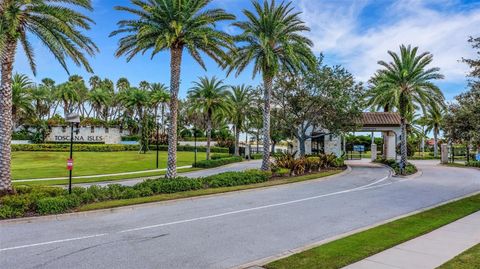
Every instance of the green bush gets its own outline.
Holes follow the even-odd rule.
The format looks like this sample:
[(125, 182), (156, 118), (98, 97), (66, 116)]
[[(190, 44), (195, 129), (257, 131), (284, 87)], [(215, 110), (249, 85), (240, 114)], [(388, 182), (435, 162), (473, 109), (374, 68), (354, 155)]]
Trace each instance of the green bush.
[(263, 158), (263, 154), (259, 153), (255, 154), (251, 154), (250, 157), (251, 159), (256, 160), (261, 159)]
[(232, 163), (244, 161), (242, 157), (235, 156), (233, 157), (223, 158), (212, 160), (214, 159), (208, 160), (203, 160), (193, 164), (192, 166), (194, 167), (201, 168), (211, 168), (221, 166)]
[(79, 197), (74, 195), (69, 196), (48, 197), (38, 200), (36, 204), (37, 210), (38, 213), (43, 215), (48, 214), (56, 214), (63, 213), (69, 210), (79, 206), (81, 202)]
[(210, 158), (213, 160), (221, 159), (226, 158), (232, 157), (232, 155), (224, 153), (213, 153), (215, 154), (211, 154)]
[(480, 161), (471, 161), (465, 164), (468, 166), (471, 167), (476, 167), (480, 168)]
[(139, 141), (140, 139), (141, 138), (137, 135), (131, 135), (127, 136), (122, 136), (121, 139), (123, 141)]
[[(109, 144), (73, 144), (73, 150), (77, 152), (108, 152), (131, 151), (138, 151), (141, 147), (137, 145)], [(56, 143), (49, 143), (45, 144), (17, 144), (11, 145), (12, 151), (43, 151), (64, 152), (68, 152), (70, 149), (70, 144)], [(229, 149), (227, 148), (211, 147), (211, 153), (229, 153)], [(195, 147), (186, 145), (188, 146), (177, 146), (177, 151), (189, 151), (191, 152), (195, 150)], [(168, 145), (159, 145), (159, 151), (168, 151)], [(197, 152), (206, 152), (206, 147), (197, 147)], [(156, 150), (156, 145), (149, 145), (150, 150)]]
[[(377, 159), (375, 162), (384, 164), (390, 167), (394, 170), (397, 175), (400, 174), (400, 164), (396, 160), (390, 159), (385, 160), (383, 159)], [(408, 162), (405, 168), (405, 172), (407, 176), (408, 175), (414, 174), (418, 171), (416, 167), (411, 163)]]
[(202, 179), (208, 187), (212, 188), (227, 187), (243, 185), (259, 183), (268, 181), (271, 177), (271, 173), (258, 170), (250, 170), (243, 172), (227, 172), (215, 175), (209, 176)]
[(151, 179), (135, 185), (133, 188), (136, 190), (141, 191), (146, 189), (150, 189), (153, 194), (164, 194), (180, 192), (200, 189), (204, 187), (201, 179), (194, 179), (182, 177), (172, 179)]
[(159, 178), (144, 181), (133, 186), (125, 186), (117, 184), (108, 185), (104, 187), (93, 185), (87, 188), (77, 187), (72, 188), (72, 193), (70, 196), (67, 191), (59, 187), (24, 186), (16, 188), (17, 194), (4, 196), (0, 198), (0, 219), (20, 217), (30, 215), (58, 214), (73, 210), (81, 205), (104, 201), (122, 199), (129, 199), (150, 196), (158, 194), (166, 194), (210, 188), (215, 188), (236, 186), (259, 183), (268, 181), (272, 175), (270, 172), (263, 172), (259, 170), (251, 170), (243, 172), (228, 172), (210, 176), (203, 178), (187, 178), (183, 177), (172, 179)]

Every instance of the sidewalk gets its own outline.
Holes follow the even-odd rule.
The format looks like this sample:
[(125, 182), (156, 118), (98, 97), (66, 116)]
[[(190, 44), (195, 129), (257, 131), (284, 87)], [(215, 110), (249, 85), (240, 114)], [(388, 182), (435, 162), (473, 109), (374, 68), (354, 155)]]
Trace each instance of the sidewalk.
[[(261, 165), (261, 160), (249, 160), (251, 161), (246, 161), (235, 163), (230, 164), (218, 167), (183, 173), (179, 173), (178, 176), (193, 178), (204, 177), (217, 174), (226, 172), (243, 171), (251, 169), (259, 169)], [(120, 184), (126, 186), (132, 186), (143, 181), (147, 179), (154, 178), (158, 178), (158, 176), (153, 176), (149, 177), (143, 177), (131, 179), (123, 180), (107, 181), (91, 183), (82, 183), (74, 184), (74, 186), (87, 187), (94, 185), (101, 186), (105, 186), (111, 184)]]
[(393, 269), (397, 268), (420, 269), (434, 269), (452, 259), (456, 256), (470, 248), (480, 243), (480, 211), (471, 215), (438, 229), (432, 232), (401, 244), (351, 265), (343, 268), (350, 269)]

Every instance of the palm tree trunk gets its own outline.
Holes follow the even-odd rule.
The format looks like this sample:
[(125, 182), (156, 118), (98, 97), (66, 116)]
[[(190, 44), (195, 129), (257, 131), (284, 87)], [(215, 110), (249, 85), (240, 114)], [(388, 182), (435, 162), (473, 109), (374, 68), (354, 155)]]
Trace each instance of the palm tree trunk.
[(4, 54), (1, 60), (1, 79), (0, 102), (0, 178), (0, 193), (9, 193), (13, 192), (13, 189), (11, 181), (11, 147), (12, 125), (12, 73), (16, 47), (16, 40), (7, 40), (4, 49)]
[(405, 169), (407, 162), (407, 140), (406, 123), (406, 119), (403, 117), (401, 117), (401, 165), (402, 169), (401, 170), (401, 174), (405, 174)]
[(271, 102), (272, 84), (273, 78), (267, 75), (264, 75), (264, 99), (263, 122), (263, 157), (261, 169), (264, 171), (270, 171), (270, 118)]
[(240, 134), (240, 130), (236, 124), (235, 127), (235, 146), (234, 155), (236, 156), (240, 156), (239, 147)]
[(212, 123), (212, 115), (211, 111), (208, 111), (207, 116), (207, 142), (206, 155), (206, 159), (209, 160), (210, 160), (211, 145), (211, 141)]
[(436, 126), (435, 125), (434, 130), (434, 157), (438, 157), (438, 127)]
[(180, 85), (180, 81), (181, 63), (182, 57), (183, 47), (177, 47), (171, 49), (171, 70), (170, 101), (170, 123), (168, 133), (168, 157), (166, 178), (173, 178), (177, 176), (176, 165), (177, 141), (177, 127), (178, 105), (178, 94)]

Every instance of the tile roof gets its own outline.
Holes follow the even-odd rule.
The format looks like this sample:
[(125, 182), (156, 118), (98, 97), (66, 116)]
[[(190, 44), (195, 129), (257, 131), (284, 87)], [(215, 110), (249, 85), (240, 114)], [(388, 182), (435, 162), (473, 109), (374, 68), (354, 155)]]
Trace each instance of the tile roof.
[(401, 122), (401, 119), (399, 114), (394, 112), (364, 112), (360, 121), (360, 124), (364, 126), (400, 126)]

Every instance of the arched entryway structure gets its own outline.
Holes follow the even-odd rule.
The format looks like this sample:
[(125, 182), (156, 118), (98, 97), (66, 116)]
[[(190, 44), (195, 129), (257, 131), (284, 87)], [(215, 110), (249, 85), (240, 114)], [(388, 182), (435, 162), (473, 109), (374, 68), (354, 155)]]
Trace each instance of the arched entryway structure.
[[(396, 159), (396, 145), (400, 142), (401, 126), (400, 116), (398, 113), (388, 112), (364, 112), (359, 119), (357, 129), (351, 131), (360, 132), (381, 132), (384, 138), (384, 149), (385, 157), (389, 159)], [(346, 146), (344, 137), (332, 134), (327, 130), (317, 127), (310, 127), (307, 132), (309, 139), (306, 139), (304, 145), (306, 155), (323, 153), (330, 154), (332, 153), (339, 156), (346, 154)], [(298, 140), (293, 140), (293, 147), (289, 149), (293, 153), (299, 153), (300, 149), (300, 144)], [(376, 145), (372, 145), (372, 149), (376, 151)], [(376, 157), (376, 152), (373, 152), (372, 156)]]
[[(360, 126), (357, 131), (362, 132), (381, 132), (384, 140), (384, 146), (383, 150), (385, 158), (390, 159), (396, 159), (396, 147), (400, 141), (401, 129), (401, 119), (399, 113), (389, 112), (364, 112), (361, 117), (359, 121)], [(377, 150), (376, 151), (376, 146), (372, 140), (372, 159), (375, 158)]]

